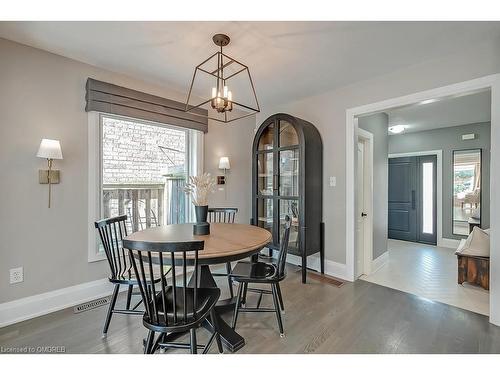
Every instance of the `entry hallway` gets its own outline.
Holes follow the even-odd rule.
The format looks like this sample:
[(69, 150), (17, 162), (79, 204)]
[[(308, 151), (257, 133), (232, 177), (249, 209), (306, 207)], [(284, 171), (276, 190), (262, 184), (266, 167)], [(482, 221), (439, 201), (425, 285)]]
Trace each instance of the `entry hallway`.
[(417, 243), (395, 240), (388, 240), (388, 260), (380, 269), (368, 276), (362, 276), (363, 280), (406, 292), (414, 295), (465, 309), (489, 316), (489, 292), (478, 286), (465, 283), (461, 286), (457, 282), (457, 260), (453, 249)]
[[(360, 280), (338, 287), (312, 279), (305, 285), (300, 284), (300, 273), (296, 267), (289, 267), (288, 276), (282, 285), (285, 307), (284, 322), (286, 337), (280, 338), (273, 313), (263, 313), (261, 318), (253, 314), (241, 314), (238, 320), (237, 331), (246, 339), (246, 345), (237, 353), (500, 353), (500, 327), (489, 324), (487, 317), (444, 304), (432, 302), (413, 295)], [(111, 323), (107, 338), (100, 338), (107, 305), (90, 311), (74, 314), (71, 308), (0, 329), (0, 346), (4, 352), (8, 347), (41, 346), (64, 346), (67, 353), (142, 353), (141, 339), (147, 334), (140, 317), (115, 315)], [(200, 328), (199, 342), (204, 343), (207, 337)], [(249, 297), (248, 306), (256, 304), (256, 297)], [(224, 316), (227, 322), (231, 319), (231, 314)], [(123, 303), (126, 296), (122, 295), (119, 302)], [(267, 304), (273, 303), (264, 297)]]

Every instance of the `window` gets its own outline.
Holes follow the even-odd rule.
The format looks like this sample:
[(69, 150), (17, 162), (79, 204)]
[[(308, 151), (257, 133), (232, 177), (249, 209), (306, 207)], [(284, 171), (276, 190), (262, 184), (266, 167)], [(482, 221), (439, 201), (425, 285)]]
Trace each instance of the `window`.
[[(89, 165), (89, 173), (92, 163), (98, 171), (93, 182), (94, 198), (98, 201), (93, 203), (95, 219), (120, 215), (127, 215), (127, 233), (161, 225), (188, 222), (191, 216), (191, 206), (183, 190), (188, 176), (199, 173), (198, 168), (201, 164), (198, 158), (201, 133), (193, 130), (100, 113), (90, 126), (99, 129), (93, 137), (98, 140), (94, 144), (98, 157), (92, 157), (93, 148), (89, 146), (89, 159), (94, 159)], [(91, 238), (97, 243), (89, 252), (89, 261), (97, 260), (105, 258), (94, 230)]]
[(423, 196), (422, 203), (422, 219), (423, 223), (422, 228), (423, 233), (433, 234), (434, 222), (434, 183), (433, 179), (434, 173), (433, 168), (434, 162), (424, 162), (422, 165), (422, 192)]

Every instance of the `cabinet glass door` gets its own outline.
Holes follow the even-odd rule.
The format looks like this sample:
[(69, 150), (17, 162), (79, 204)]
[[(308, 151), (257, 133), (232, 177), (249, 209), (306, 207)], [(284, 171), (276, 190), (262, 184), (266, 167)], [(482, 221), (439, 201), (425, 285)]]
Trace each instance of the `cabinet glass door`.
[(262, 153), (258, 153), (257, 158), (257, 174), (258, 178), (257, 195), (273, 195), (273, 173), (274, 169), (273, 162), (273, 152), (266, 152)]
[(258, 145), (258, 150), (261, 151), (268, 150), (272, 150), (274, 146), (274, 139), (275, 135), (274, 128), (274, 123), (271, 123), (265, 128), (260, 137)]
[(279, 134), (279, 147), (298, 146), (299, 142), (297, 133), (295, 129), (289, 122), (280, 119)]
[(289, 250), (297, 252), (299, 248), (299, 208), (298, 199), (279, 199), (279, 241), (281, 241), (285, 226), (285, 218), (287, 214), (290, 217), (291, 221), (290, 233), (289, 238)]
[(258, 226), (268, 230), (272, 233), (273, 231), (273, 222), (274, 224), (273, 215), (273, 198), (258, 198), (257, 207), (257, 215), (258, 213), (257, 224)]
[(299, 193), (299, 148), (294, 149), (286, 150), (279, 152), (279, 196), (289, 196), (298, 197)]

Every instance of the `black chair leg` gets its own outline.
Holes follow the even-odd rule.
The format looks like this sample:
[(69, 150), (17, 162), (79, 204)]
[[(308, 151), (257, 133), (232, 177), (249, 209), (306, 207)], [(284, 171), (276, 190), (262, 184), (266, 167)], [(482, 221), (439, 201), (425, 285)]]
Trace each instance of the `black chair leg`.
[(227, 262), (226, 265), (226, 269), (228, 276), (227, 278), (228, 282), (229, 289), (231, 300), (234, 296), (234, 294), (233, 287), (231, 277), (228, 275), (230, 275), (232, 271), (231, 267), (231, 263), (229, 262)]
[(282, 324), (281, 312), (278, 299), (277, 292), (276, 284), (272, 283), (272, 293), (275, 310), (279, 328), (281, 338), (282, 337), (284, 337), (283, 322)]
[(129, 285), (128, 288), (127, 294), (126, 307), (127, 310), (130, 310), (131, 299), (133, 290), (133, 285)]
[(285, 310), (284, 305), (284, 304), (280, 287), (279, 283), (277, 283), (276, 286), (277, 293), (280, 305), (281, 310), (283, 311)]
[(257, 305), (256, 308), (260, 308), (261, 302), (262, 302), (263, 294), (261, 291), (259, 294)]
[(113, 293), (108, 310), (103, 330), (103, 335), (106, 335), (108, 330), (111, 319), (116, 302), (120, 286), (119, 284), (115, 284)]
[(231, 324), (232, 329), (235, 329), (238, 315), (239, 309), (241, 304), (241, 300), (243, 288), (243, 284), (241, 281), (238, 286), (237, 297), (234, 314), (233, 316), (232, 325)]
[(243, 292), (241, 302), (242, 305), (245, 305), (246, 304), (246, 300), (248, 287), (248, 283), (242, 283), (244, 284), (243, 287)]
[(152, 354), (152, 350), (154, 345), (154, 340), (155, 332), (153, 331), (149, 331), (148, 334), (146, 341), (144, 345), (144, 354)]
[(196, 332), (196, 328), (191, 328), (190, 331), (190, 348), (191, 354), (197, 354), (197, 345)]
[(213, 326), (216, 333), (215, 339), (217, 344), (219, 353), (223, 353), (223, 349), (221, 340), (220, 335), (220, 330), (219, 325), (216, 314), (214, 309), (212, 309), (210, 313), (210, 318)]

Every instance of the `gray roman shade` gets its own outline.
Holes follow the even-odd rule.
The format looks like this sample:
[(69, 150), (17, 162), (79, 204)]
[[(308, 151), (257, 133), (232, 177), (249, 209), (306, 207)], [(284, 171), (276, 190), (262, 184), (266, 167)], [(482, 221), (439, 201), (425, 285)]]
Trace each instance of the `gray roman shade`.
[(202, 131), (206, 133), (208, 129), (207, 109), (197, 109), (188, 113), (184, 111), (185, 107), (184, 103), (179, 102), (145, 93), (90, 78), (88, 78), (86, 85), (86, 112), (96, 111), (163, 123)]

